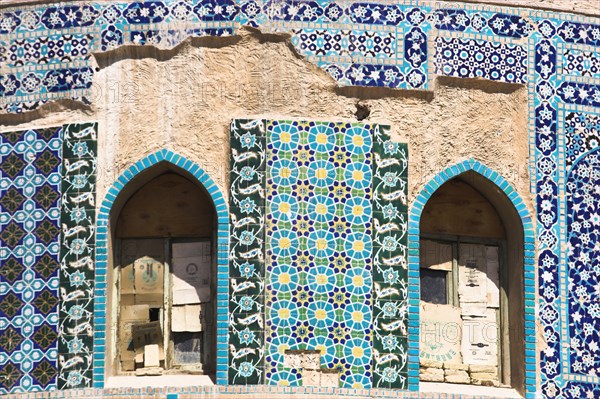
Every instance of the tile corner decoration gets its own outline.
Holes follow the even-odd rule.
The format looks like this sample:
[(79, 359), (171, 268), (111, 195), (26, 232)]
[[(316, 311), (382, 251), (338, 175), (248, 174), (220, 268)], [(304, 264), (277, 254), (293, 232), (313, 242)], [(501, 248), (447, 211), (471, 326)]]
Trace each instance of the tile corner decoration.
[[(66, 386), (79, 387), (90, 386), (91, 378), (82, 373), (82, 363), (92, 364), (90, 344), (94, 327), (88, 322), (93, 310), (94, 258), (84, 259), (94, 245), (95, 213), (94, 199), (95, 195), (96, 124), (74, 124), (57, 127), (0, 133), (0, 206), (0, 326), (0, 369), (4, 377), (0, 382), (0, 393), (55, 390)], [(76, 253), (77, 257), (66, 259), (66, 255)]]

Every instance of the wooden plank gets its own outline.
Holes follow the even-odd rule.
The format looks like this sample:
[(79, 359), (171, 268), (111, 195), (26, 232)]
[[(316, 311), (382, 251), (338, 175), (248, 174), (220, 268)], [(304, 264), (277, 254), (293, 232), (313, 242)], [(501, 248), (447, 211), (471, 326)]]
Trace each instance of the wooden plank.
[(462, 181), (455, 179), (446, 183), (435, 192), (425, 206), (421, 220), (420, 229), (422, 234), (442, 234), (449, 235), (501, 239), (505, 237), (504, 227), (501, 219), (492, 205), (476, 190), (468, 184)]
[(172, 310), (171, 327), (171, 332), (198, 332), (203, 331), (203, 327), (201, 323), (201, 305), (199, 304), (193, 305), (173, 306)]
[(471, 302), (478, 303), (486, 301), (487, 293), (487, 258), (486, 247), (482, 245), (470, 244), (460, 244), (459, 249), (459, 281), (458, 288), (460, 305)]
[(461, 350), (465, 364), (476, 365), (489, 365), (498, 366), (498, 330), (496, 309), (485, 309), (482, 315), (467, 316), (463, 314), (463, 333)]
[(462, 363), (461, 348), (462, 332), (462, 321), (460, 309), (451, 305), (441, 305), (431, 304), (421, 301), (420, 306), (420, 359), (439, 362), (454, 363)]
[(144, 367), (160, 367), (160, 361), (159, 356), (160, 358), (159, 344), (151, 344), (144, 347)]
[(161, 261), (148, 256), (139, 258), (134, 262), (135, 284), (135, 304), (146, 304), (153, 308), (162, 308), (164, 304), (164, 265)]
[(499, 247), (486, 247), (487, 279), (487, 297), (486, 299), (488, 307), (500, 308), (500, 279), (499, 270), (500, 266), (499, 259)]
[(163, 337), (160, 322), (156, 321), (142, 324), (136, 324), (132, 326), (132, 331), (134, 347), (136, 354), (136, 363), (142, 363), (141, 359), (143, 359), (144, 349), (147, 345), (151, 345), (155, 344), (159, 346), (159, 356), (160, 360), (164, 360), (164, 354)]
[(135, 355), (132, 330), (133, 325), (140, 324), (144, 324), (149, 322), (149, 309), (148, 305), (121, 305), (119, 319), (119, 349), (122, 365), (122, 370), (127, 371), (133, 371), (133, 360)]
[(436, 270), (452, 271), (453, 258), (452, 253), (452, 245), (429, 240), (420, 240), (420, 267), (433, 269)]
[(214, 208), (211, 198), (204, 192), (200, 186), (175, 173), (165, 173), (150, 181), (137, 191), (126, 203), (119, 215), (116, 235), (121, 238), (158, 237), (210, 237), (214, 229)]

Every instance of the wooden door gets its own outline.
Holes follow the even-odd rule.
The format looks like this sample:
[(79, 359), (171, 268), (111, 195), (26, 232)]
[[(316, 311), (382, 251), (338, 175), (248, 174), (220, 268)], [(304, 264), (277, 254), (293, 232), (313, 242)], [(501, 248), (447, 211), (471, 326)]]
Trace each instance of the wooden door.
[(172, 263), (173, 267), (172, 286), (172, 344), (173, 364), (181, 368), (205, 371), (203, 365), (212, 364), (211, 360), (214, 336), (211, 321), (214, 320), (213, 315), (212, 262), (210, 239), (200, 241), (181, 241), (172, 243)]
[(133, 327), (157, 321), (160, 325), (161, 333), (156, 343), (160, 348), (160, 357), (164, 368), (164, 332), (168, 330), (165, 324), (165, 311), (166, 307), (164, 291), (165, 283), (165, 241), (161, 239), (127, 239), (121, 241), (120, 271), (119, 320), (118, 330), (121, 371), (133, 371), (143, 363), (143, 349), (136, 351), (133, 336)]
[(499, 323), (500, 317), (499, 254), (498, 247), (476, 244), (467, 244), (461, 243), (459, 247), (458, 272), (459, 285), (458, 289), (461, 314), (463, 321), (463, 336), (462, 343), (463, 363), (475, 365), (499, 366)]

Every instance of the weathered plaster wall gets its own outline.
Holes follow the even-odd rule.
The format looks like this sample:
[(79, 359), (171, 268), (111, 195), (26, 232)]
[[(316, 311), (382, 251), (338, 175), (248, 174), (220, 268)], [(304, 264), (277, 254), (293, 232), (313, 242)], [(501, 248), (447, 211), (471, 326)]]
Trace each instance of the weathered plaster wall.
[(229, 123), (235, 118), (350, 120), (366, 117), (365, 121), (391, 125), (392, 140), (409, 144), (409, 201), (413, 200), (427, 183), (442, 170), (470, 158), (476, 159), (504, 176), (517, 190), (533, 214), (528, 178), (528, 145), (526, 88), (522, 86), (499, 83), (442, 78), (433, 92), (402, 91), (378, 88), (339, 87), (327, 73), (305, 60), (294, 51), (285, 35), (266, 35), (244, 28), (238, 37), (191, 39), (172, 50), (164, 51), (149, 47), (127, 47), (94, 56), (99, 69), (94, 78), (92, 103), (89, 107), (70, 101), (61, 101), (22, 115), (0, 115), (0, 131), (12, 131), (34, 126), (54, 126), (69, 122), (98, 121), (97, 208), (118, 176), (139, 160), (164, 148), (184, 156), (202, 167), (212, 178), (225, 196), (229, 197)]
[(227, 185), (229, 124), (231, 119), (240, 117), (293, 118), (328, 120), (356, 120), (357, 107), (371, 111), (366, 121), (391, 124), (393, 140), (409, 143), (409, 194), (411, 199), (440, 171), (467, 158), (475, 158), (504, 176), (526, 201), (533, 214), (528, 179), (527, 103), (525, 87), (494, 82), (439, 78), (435, 92), (412, 92), (375, 88), (339, 88), (329, 75), (298, 56), (288, 44), (287, 37), (267, 35), (243, 29), (237, 38), (210, 38), (189, 40), (173, 50), (163, 51), (148, 47), (128, 47), (95, 56), (100, 69), (94, 77), (92, 107), (86, 107), (70, 101), (47, 105), (32, 113), (0, 116), (0, 130), (15, 130), (33, 126), (53, 126), (74, 121), (99, 121), (98, 204), (118, 175), (138, 160), (163, 148), (172, 150), (199, 164), (212, 176), (224, 195), (228, 195)]

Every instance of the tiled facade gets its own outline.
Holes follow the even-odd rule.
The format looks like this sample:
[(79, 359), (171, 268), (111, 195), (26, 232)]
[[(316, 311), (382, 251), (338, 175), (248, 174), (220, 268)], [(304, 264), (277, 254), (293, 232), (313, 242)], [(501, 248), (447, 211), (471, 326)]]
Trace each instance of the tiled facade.
[[(2, 9), (0, 16), (0, 61), (5, 67), (0, 76), (1, 112), (22, 113), (56, 99), (90, 100), (93, 78), (92, 53), (134, 44), (171, 48), (189, 36), (232, 36), (240, 26), (258, 27), (264, 31), (290, 33), (292, 43), (300, 54), (329, 73), (341, 85), (433, 90), (435, 75), (485, 79), (528, 86), (531, 190), (536, 196), (536, 214), (531, 216), (514, 189), (499, 175), (473, 159), (446, 169), (427, 185), (412, 204), (406, 230), (397, 232), (393, 243), (379, 230), (387, 223), (399, 224), (408, 207), (402, 196), (406, 181), (405, 147), (396, 147), (399, 155), (391, 154), (382, 127), (370, 126), (371, 156), (359, 161), (370, 163), (371, 187), (355, 197), (371, 203), (373, 225), (363, 233), (371, 238), (371, 262), (356, 268), (370, 273), (373, 284), (370, 296), (352, 304), (372, 307), (371, 352), (385, 350), (398, 359), (394, 371), (406, 379), (401, 388), (418, 390), (418, 252), (419, 218), (425, 202), (444, 181), (471, 169), (495, 183), (515, 205), (525, 229), (525, 291), (526, 381), (527, 397), (600, 398), (598, 285), (599, 281), (598, 163), (600, 103), (600, 20), (568, 14), (467, 4), (407, 0), (396, 3), (320, 1), (285, 2), (192, 0), (137, 2), (75, 2)], [(231, 130), (232, 149), (229, 209), (217, 187), (199, 166), (166, 149), (140, 161), (118, 178), (100, 206), (94, 204), (95, 125), (81, 125), (3, 133), (2, 140), (0, 291), (0, 370), (9, 377), (0, 382), (0, 393), (104, 385), (106, 313), (107, 225), (111, 206), (122, 187), (142, 170), (166, 160), (193, 174), (210, 193), (218, 212), (218, 332), (217, 379), (219, 383), (275, 383), (279, 371), (270, 370), (272, 337), (262, 334), (273, 326), (272, 297), (275, 290), (279, 307), (294, 288), (276, 289), (273, 285), (278, 259), (269, 258), (272, 241), (252, 238), (295, 228), (280, 225), (270, 207), (281, 188), (268, 180), (276, 165), (274, 142), (275, 120), (235, 120)], [(386, 324), (394, 333), (378, 331), (377, 317), (394, 307), (387, 304), (384, 283), (397, 282), (396, 320)], [(407, 247), (407, 268), (399, 267), (398, 277), (377, 263), (389, 246), (391, 252)], [(365, 386), (379, 386), (386, 373), (375, 362), (359, 366), (346, 380), (371, 372)], [(536, 350), (536, 321), (548, 347)], [(309, 310), (295, 321), (310, 326)], [(341, 287), (325, 284), (325, 297)], [(394, 208), (396, 221), (386, 220), (386, 212)], [(304, 274), (305, 282), (312, 278), (305, 270), (287, 270)]]
[(374, 399), (378, 398), (391, 399), (494, 399), (494, 396), (488, 396), (464, 394), (438, 393), (419, 393), (400, 390), (382, 389), (365, 389), (314, 387), (289, 387), (269, 385), (217, 385), (215, 386), (204, 386), (153, 388), (74, 389), (66, 391), (50, 391), (42, 393), (28, 394), (9, 394), (2, 398), (9, 399), (63, 399), (72, 398), (103, 399), (122, 398), (129, 399), (142, 397), (146, 399), (259, 399), (267, 398), (274, 399), (288, 399), (291, 395), (295, 398), (329, 399), (333, 398)]
[(342, 387), (381, 387), (407, 389), (407, 221), (406, 187), (408, 154), (405, 146), (391, 141), (384, 126), (340, 123), (260, 120), (235, 120), (231, 126), (231, 214), (230, 363), (228, 380), (230, 384), (258, 384), (302, 386), (301, 371), (284, 365), (285, 350), (322, 350), (322, 367), (339, 369)]
[(107, 344), (106, 340), (107, 316), (111, 311), (107, 307), (107, 282), (109, 247), (109, 221), (111, 209), (121, 190), (137, 175), (161, 162), (165, 162), (173, 165), (190, 174), (206, 191), (211, 198), (216, 211), (217, 223), (216, 231), (217, 295), (217, 324), (216, 328), (217, 338), (217, 374), (220, 383), (226, 382), (228, 354), (228, 344), (227, 333), (228, 329), (229, 305), (228, 281), (229, 271), (229, 216), (226, 203), (223, 195), (210, 176), (200, 167), (184, 157), (169, 150), (162, 150), (140, 160), (123, 172), (109, 189), (97, 212), (96, 247), (94, 321), (93, 381), (86, 382), (82, 387), (89, 386), (100, 388), (104, 387)]
[(0, 199), (1, 206), (0, 221), (0, 276), (0, 327), (0, 368), (4, 377), (0, 382), (0, 393), (50, 390), (79, 386), (82, 379), (91, 382), (91, 368), (93, 329), (91, 321), (93, 313), (95, 198), (96, 124), (74, 124), (59, 127), (12, 132), (0, 136)]

